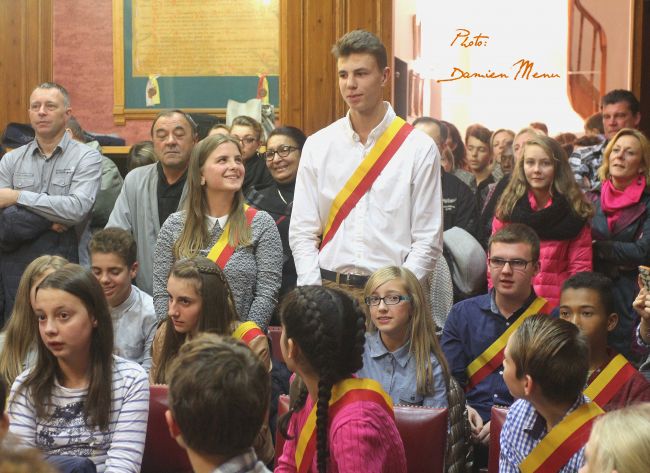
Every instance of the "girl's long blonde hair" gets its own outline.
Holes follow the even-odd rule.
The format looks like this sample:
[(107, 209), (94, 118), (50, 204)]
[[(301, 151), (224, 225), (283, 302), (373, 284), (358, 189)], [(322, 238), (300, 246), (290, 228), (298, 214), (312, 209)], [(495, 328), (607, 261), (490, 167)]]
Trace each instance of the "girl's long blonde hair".
[(595, 421), (589, 441), (591, 448), (591, 455), (588, 459), (589, 471), (596, 473), (611, 473), (614, 469), (619, 473), (634, 473), (650, 471), (650, 403), (644, 403), (609, 412)]
[(39, 279), (49, 270), (56, 270), (61, 268), (69, 262), (65, 258), (54, 255), (43, 255), (33, 260), (26, 268), (21, 277), (17, 291), (13, 309), (4, 331), (5, 338), (3, 348), (0, 352), (0, 375), (10, 388), (15, 379), (23, 370), (23, 366), (30, 350), (35, 348), (38, 335), (38, 326), (35, 322), (36, 317), (30, 302), (30, 291), (35, 282)]
[[(392, 280), (400, 280), (411, 298), (410, 340), (410, 352), (416, 360), (416, 374), (417, 390), (420, 395), (424, 396), (433, 394), (433, 369), (430, 357), (431, 352), (435, 355), (442, 369), (447, 389), (449, 389), (449, 370), (447, 362), (439, 343), (429, 305), (421, 285), (414, 274), (406, 268), (394, 266), (387, 266), (374, 272), (366, 284), (363, 297), (367, 297), (380, 286)], [(377, 328), (372, 322), (371, 317), (367, 316), (367, 329), (371, 332), (376, 332)]]
[(585, 198), (574, 178), (565, 152), (557, 141), (544, 135), (538, 135), (525, 142), (522, 157), (516, 163), (510, 180), (498, 202), (495, 214), (500, 221), (509, 221), (517, 202), (528, 193), (529, 186), (524, 171), (524, 165), (527, 149), (532, 146), (539, 146), (551, 158), (554, 168), (554, 178), (550, 189), (551, 195), (563, 195), (576, 215), (584, 219), (591, 217), (593, 213), (593, 207)]
[[(206, 194), (201, 184), (201, 171), (207, 159), (218, 146), (225, 143), (233, 143), (241, 152), (240, 143), (233, 136), (217, 134), (205, 138), (195, 146), (191, 154), (187, 177), (187, 198), (184, 206), (185, 216), (185, 222), (181, 233), (174, 245), (174, 259), (187, 258), (197, 256), (201, 250), (206, 249), (210, 241), (210, 235), (207, 227), (206, 216), (208, 212), (208, 206)], [(230, 233), (229, 244), (235, 247), (239, 245), (248, 246), (251, 242), (251, 229), (247, 222), (244, 210), (244, 197), (241, 189), (235, 193), (228, 219), (230, 226)]]

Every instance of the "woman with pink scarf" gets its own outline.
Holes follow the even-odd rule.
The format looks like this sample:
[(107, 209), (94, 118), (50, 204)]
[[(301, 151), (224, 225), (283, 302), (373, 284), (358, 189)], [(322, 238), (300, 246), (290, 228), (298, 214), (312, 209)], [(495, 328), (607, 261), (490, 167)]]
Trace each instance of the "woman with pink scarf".
[(637, 283), (638, 265), (646, 265), (650, 260), (650, 188), (650, 142), (640, 131), (629, 129), (621, 129), (607, 145), (598, 173), (601, 185), (588, 193), (596, 209), (592, 222), (594, 270), (604, 273), (614, 281), (615, 308), (619, 316), (618, 325), (610, 335), (610, 344), (629, 359), (632, 355), (631, 350), (633, 341), (636, 315), (631, 305), (638, 291)]

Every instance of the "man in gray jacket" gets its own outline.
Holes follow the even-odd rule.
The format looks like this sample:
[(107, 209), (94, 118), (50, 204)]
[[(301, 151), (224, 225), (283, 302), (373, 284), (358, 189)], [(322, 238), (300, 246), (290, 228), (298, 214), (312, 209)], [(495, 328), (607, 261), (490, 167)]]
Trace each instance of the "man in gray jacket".
[(5, 302), (4, 312), (9, 314), (20, 277), (26, 266), (34, 259), (44, 254), (59, 254), (73, 261), (88, 265), (88, 249), (82, 243), (87, 237), (90, 215), (99, 189), (101, 177), (101, 156), (96, 150), (75, 141), (66, 132), (66, 125), (71, 113), (69, 94), (65, 88), (55, 83), (42, 83), (31, 93), (28, 112), (31, 124), (35, 132), (35, 140), (8, 153), (0, 161), (0, 203), (2, 234), (0, 241), (1, 278), (0, 293), (4, 294), (0, 306)]
[(180, 110), (173, 110), (160, 112), (152, 123), (151, 135), (158, 162), (132, 170), (126, 177), (106, 227), (116, 227), (131, 231), (136, 241), (140, 268), (136, 278), (137, 286), (148, 293), (152, 294), (153, 251), (160, 227), (169, 215), (180, 208), (186, 193), (185, 184), (190, 155), (197, 140), (197, 128), (190, 116)]

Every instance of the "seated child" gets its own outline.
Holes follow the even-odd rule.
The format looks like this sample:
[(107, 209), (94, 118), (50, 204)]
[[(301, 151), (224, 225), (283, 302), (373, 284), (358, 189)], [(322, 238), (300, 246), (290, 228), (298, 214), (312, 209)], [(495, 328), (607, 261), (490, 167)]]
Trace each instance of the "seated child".
[(369, 279), (365, 288), (365, 301), (369, 308), (370, 315), (363, 354), (363, 367), (357, 374), (361, 377), (371, 378), (380, 382), (383, 388), (391, 397), (394, 404), (408, 404), (439, 408), (448, 407), (447, 390), (449, 379), (447, 364), (435, 333), (435, 329), (421, 285), (413, 273), (405, 268), (390, 266), (377, 270)]
[(233, 339), (205, 333), (184, 344), (172, 364), (169, 382), (169, 409), (166, 413), (166, 419), (172, 436), (187, 453), (195, 471), (257, 473), (269, 472), (262, 462), (258, 460), (252, 445), (265, 420), (270, 398), (270, 380), (267, 367), (242, 343)]
[[(281, 349), (288, 368), (296, 373), (305, 384), (293, 401), (289, 411), (280, 421), (282, 431), (287, 440), (277, 464), (276, 473), (307, 471), (323, 473), (350, 472), (396, 473), (407, 471), (403, 444), (394, 422), (392, 401), (377, 381), (352, 377), (362, 366), (365, 325), (365, 316), (358, 304), (342, 291), (318, 286), (301, 286), (286, 295), (279, 310), (282, 326)], [(308, 445), (301, 455), (295, 454), (300, 445)]]
[(577, 472), (583, 462), (584, 449), (591, 422), (604, 411), (597, 404), (590, 402), (582, 393), (587, 378), (589, 349), (587, 340), (572, 323), (540, 314), (527, 318), (507, 341), (504, 358), (504, 379), (512, 395), (517, 399), (511, 406), (501, 432), (499, 473), (534, 472)]
[[(270, 351), (267, 337), (254, 322), (248, 321), (243, 323), (239, 321), (230, 287), (222, 270), (212, 260), (198, 256), (193, 258), (177, 260), (172, 267), (167, 286), (169, 297), (169, 318), (161, 323), (155, 334), (152, 351), (152, 365), (150, 373), (151, 383), (168, 384), (172, 362), (176, 357), (181, 346), (201, 333), (210, 332), (243, 340), (270, 371), (271, 367)], [(272, 434), (266, 421), (254, 445), (258, 457), (266, 464), (272, 461), (274, 454)]]
[(139, 365), (113, 355), (113, 330), (109, 310), (100, 285), (91, 272), (75, 264), (69, 264), (46, 277), (36, 290), (33, 323), (38, 325), (37, 359), (33, 367), (20, 374), (12, 387), (9, 401), (10, 429), (26, 446), (39, 448), (47, 457), (51, 455), (88, 458), (94, 462), (98, 472), (139, 472), (146, 433), (149, 403), (149, 387), (145, 371)]
[(114, 335), (114, 354), (139, 364), (148, 372), (151, 366), (151, 347), (157, 323), (152, 297), (132, 284), (138, 270), (136, 243), (130, 232), (117, 228), (107, 228), (94, 233), (89, 245), (92, 272), (99, 281), (107, 299), (113, 323)]
[(239, 321), (230, 287), (222, 270), (212, 261), (206, 258), (198, 257), (179, 260), (173, 264), (166, 287), (169, 294), (169, 318), (163, 321), (158, 328), (154, 337), (152, 353), (153, 361), (150, 378), (153, 383), (166, 384), (168, 379), (168, 370), (181, 345), (202, 332), (210, 332), (230, 336), (244, 340), (270, 370), (271, 364), (268, 340), (262, 331), (251, 321), (243, 322)]
[(468, 442), (471, 432), (466, 426), (465, 399), (462, 388), (450, 375), (446, 360), (441, 350), (430, 309), (430, 305), (416, 276), (409, 270), (403, 267), (389, 266), (378, 270), (368, 279), (364, 295), (369, 311), (362, 369), (357, 372), (358, 377), (370, 378), (380, 382), (383, 388), (391, 397), (394, 404), (406, 404), (437, 408), (448, 408), (450, 429), (447, 441), (446, 463), (450, 469), (453, 464), (463, 465), (467, 457)]
[(33, 260), (27, 267), (21, 276), (11, 316), (4, 329), (0, 334), (0, 378), (10, 387), (18, 375), (33, 364), (36, 360), (36, 350), (38, 334), (38, 327), (34, 322), (36, 318), (33, 308), (35, 301), (34, 297), (37, 288), (40, 283), (47, 275), (64, 266), (69, 261), (59, 256), (43, 255)]
[(621, 355), (607, 345), (608, 334), (616, 327), (618, 316), (615, 311), (611, 280), (600, 273), (582, 272), (574, 275), (565, 281), (562, 287), (559, 309), (559, 316), (577, 326), (587, 339), (590, 348), (589, 365), (590, 374), (587, 381), (587, 387), (584, 392), (587, 397), (595, 402), (606, 411), (617, 409), (634, 403), (650, 401), (650, 383)]
[(584, 473), (637, 473), (650, 471), (650, 404), (645, 403), (624, 408), (607, 413), (595, 421), (585, 451), (585, 465), (580, 471)]

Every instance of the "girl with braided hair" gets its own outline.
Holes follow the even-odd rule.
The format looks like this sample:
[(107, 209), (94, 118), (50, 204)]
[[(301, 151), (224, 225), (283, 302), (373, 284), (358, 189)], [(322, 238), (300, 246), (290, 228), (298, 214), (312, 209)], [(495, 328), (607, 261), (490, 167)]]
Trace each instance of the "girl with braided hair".
[(161, 323), (156, 332), (152, 346), (152, 366), (150, 372), (151, 383), (167, 384), (171, 362), (176, 356), (181, 345), (194, 337), (199, 333), (208, 332), (239, 338), (245, 341), (267, 366), (271, 367), (268, 339), (254, 322), (240, 323), (231, 290), (223, 271), (212, 261), (204, 257), (197, 257), (179, 260), (172, 266), (167, 285), (167, 289), (169, 301), (168, 318)]
[[(270, 353), (268, 339), (258, 326), (252, 321), (240, 322), (233, 297), (228, 281), (222, 270), (212, 261), (204, 257), (198, 256), (177, 261), (172, 267), (167, 286), (169, 300), (168, 318), (161, 323), (156, 332), (152, 346), (152, 364), (150, 372), (151, 383), (168, 384), (172, 362), (176, 357), (182, 345), (204, 331), (226, 336), (232, 336), (245, 342), (271, 371)], [(272, 437), (267, 418), (253, 445), (259, 459), (266, 464), (272, 461), (274, 454)]]
[(302, 471), (325, 473), (363, 471), (394, 473), (407, 471), (403, 444), (394, 422), (391, 399), (375, 380), (356, 378), (352, 375), (361, 368), (365, 337), (365, 316), (357, 302), (339, 290), (317, 286), (303, 286), (295, 289), (286, 296), (280, 308), (282, 326), (281, 349), (288, 368), (295, 372), (304, 383), (304, 387), (293, 402), (288, 413), (281, 421), (281, 430), (287, 439), (275, 470), (280, 473)]

